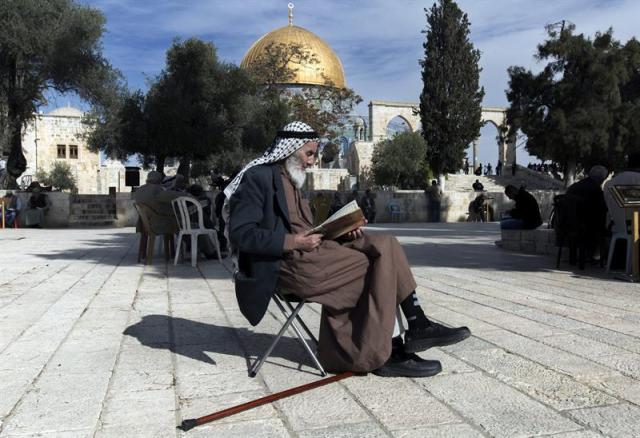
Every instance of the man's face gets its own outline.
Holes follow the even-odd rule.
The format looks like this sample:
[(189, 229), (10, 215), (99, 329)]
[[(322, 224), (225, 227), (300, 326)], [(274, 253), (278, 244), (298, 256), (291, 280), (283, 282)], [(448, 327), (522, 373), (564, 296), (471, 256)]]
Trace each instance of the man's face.
[(302, 147), (295, 152), (295, 154), (302, 169), (303, 170), (312, 167), (315, 163), (317, 155), (318, 142), (310, 141), (306, 143)]

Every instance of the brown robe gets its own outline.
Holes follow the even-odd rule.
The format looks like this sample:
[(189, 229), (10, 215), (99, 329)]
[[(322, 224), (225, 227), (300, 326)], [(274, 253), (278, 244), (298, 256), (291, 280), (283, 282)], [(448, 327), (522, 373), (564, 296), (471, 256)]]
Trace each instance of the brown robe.
[[(394, 328), (397, 305), (417, 287), (403, 250), (394, 236), (379, 234), (365, 236), (350, 242), (323, 241), (319, 248), (310, 252), (295, 250), (281, 263), (280, 284), (282, 288), (310, 301), (322, 304), (322, 311), (319, 341), (319, 359), (327, 370), (335, 372), (346, 371), (366, 372), (378, 368), (385, 363), (391, 352), (391, 339)], [(283, 168), (282, 175), (292, 233), (299, 233), (312, 228), (312, 217), (308, 202), (303, 198)], [(285, 241), (285, 251), (292, 244), (290, 234)]]

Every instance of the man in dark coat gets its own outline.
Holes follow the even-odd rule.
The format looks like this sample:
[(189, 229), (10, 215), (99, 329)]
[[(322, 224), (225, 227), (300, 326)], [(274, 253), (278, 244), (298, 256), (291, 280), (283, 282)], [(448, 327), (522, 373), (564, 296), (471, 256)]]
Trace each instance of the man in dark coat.
[(538, 204), (535, 198), (522, 187), (519, 189), (512, 185), (508, 185), (505, 189), (505, 193), (508, 198), (515, 201), (515, 207), (508, 212), (508, 217), (501, 219), (501, 229), (534, 229), (541, 225), (542, 221)]
[(566, 193), (578, 197), (581, 201), (578, 205), (577, 217), (584, 229), (583, 238), (585, 247), (590, 250), (595, 250), (605, 233), (606, 227), (607, 206), (605, 200), (602, 185), (608, 175), (608, 170), (599, 164), (591, 168), (587, 177), (569, 186)]
[[(241, 311), (253, 326), (258, 324), (265, 312), (276, 287), (305, 299), (322, 304), (318, 354), (322, 365), (328, 370), (336, 372), (342, 371), (373, 372), (382, 376), (400, 376), (423, 377), (437, 374), (441, 369), (440, 362), (424, 360), (413, 353), (438, 345), (448, 345), (465, 339), (471, 332), (465, 327), (454, 329), (429, 321), (424, 314), (414, 290), (416, 286), (403, 250), (393, 235), (365, 234), (362, 229), (354, 230), (339, 241), (324, 240), (320, 234), (307, 234), (312, 227), (312, 217), (307, 200), (302, 197), (300, 190), (305, 181), (307, 169), (315, 163), (319, 137), (307, 124), (292, 122), (279, 131), (275, 141), (263, 156), (249, 163), (229, 185), (225, 191), (228, 201), (230, 243), (238, 253), (239, 271), (236, 275), (236, 294)], [(403, 343), (396, 315), (399, 305), (409, 324)]]

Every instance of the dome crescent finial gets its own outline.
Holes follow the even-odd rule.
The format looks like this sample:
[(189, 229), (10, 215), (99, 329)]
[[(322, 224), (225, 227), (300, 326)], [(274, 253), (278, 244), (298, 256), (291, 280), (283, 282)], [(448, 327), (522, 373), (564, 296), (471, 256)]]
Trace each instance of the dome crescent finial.
[(288, 20), (289, 26), (292, 26), (293, 24), (293, 12), (294, 4), (291, 2), (289, 2), (288, 5)]

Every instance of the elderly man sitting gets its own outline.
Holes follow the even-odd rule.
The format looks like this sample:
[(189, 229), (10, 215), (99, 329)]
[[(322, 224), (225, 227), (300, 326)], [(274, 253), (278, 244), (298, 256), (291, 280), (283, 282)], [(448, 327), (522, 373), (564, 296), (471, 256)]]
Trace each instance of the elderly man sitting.
[[(432, 347), (453, 344), (471, 335), (467, 327), (449, 328), (427, 319), (415, 293), (416, 284), (404, 252), (394, 236), (366, 233), (360, 228), (338, 241), (326, 240), (319, 234), (306, 234), (312, 227), (312, 217), (308, 203), (300, 190), (305, 181), (306, 172), (316, 161), (319, 137), (310, 126), (301, 122), (294, 122), (285, 126), (263, 156), (249, 163), (225, 189), (229, 209), (229, 235), (232, 246), (239, 251), (239, 272), (235, 279), (236, 294), (241, 311), (252, 325), (258, 324), (266, 312), (271, 297), (278, 284), (283, 290), (322, 305), (318, 358), (327, 370), (338, 372), (342, 371), (373, 372), (382, 376), (401, 376), (422, 377), (437, 374), (442, 369), (439, 361), (425, 360), (414, 354)], [(402, 309), (409, 326), (403, 342), (397, 318), (397, 306)]]

